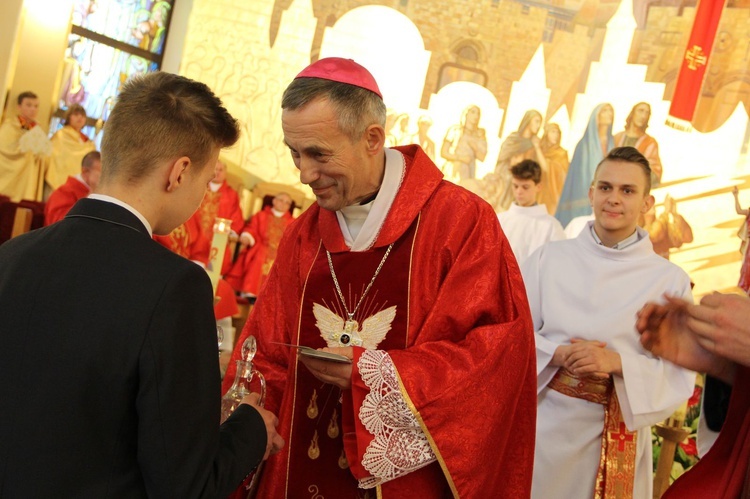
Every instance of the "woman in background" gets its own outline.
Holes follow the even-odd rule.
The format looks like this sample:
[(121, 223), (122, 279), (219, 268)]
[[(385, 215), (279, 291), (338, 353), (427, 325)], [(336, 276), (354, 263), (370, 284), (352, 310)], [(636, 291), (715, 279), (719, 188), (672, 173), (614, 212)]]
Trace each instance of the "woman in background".
[(86, 124), (87, 118), (85, 109), (80, 104), (73, 104), (67, 110), (64, 117), (64, 126), (51, 137), (52, 149), (51, 163), (44, 178), (53, 191), (66, 182), (68, 177), (78, 175), (81, 171), (81, 163), (84, 156), (88, 153), (95, 150), (95, 144), (81, 131)]

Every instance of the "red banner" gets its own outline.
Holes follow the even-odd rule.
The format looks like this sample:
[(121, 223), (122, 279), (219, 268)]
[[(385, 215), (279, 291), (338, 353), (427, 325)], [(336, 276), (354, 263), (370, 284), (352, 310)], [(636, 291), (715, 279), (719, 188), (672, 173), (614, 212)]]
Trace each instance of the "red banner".
[(706, 70), (723, 8), (726, 0), (699, 0), (691, 33), (683, 58), (666, 124), (674, 128), (689, 132), (692, 128), (691, 123), (704, 79)]

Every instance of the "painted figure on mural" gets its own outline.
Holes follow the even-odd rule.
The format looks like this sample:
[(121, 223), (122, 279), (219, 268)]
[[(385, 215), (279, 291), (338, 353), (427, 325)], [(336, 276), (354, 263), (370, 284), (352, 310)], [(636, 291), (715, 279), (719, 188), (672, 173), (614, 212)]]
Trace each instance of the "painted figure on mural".
[(457, 177), (459, 181), (476, 178), (476, 161), (484, 161), (487, 151), (487, 142), (485, 129), (478, 126), (482, 112), (477, 105), (469, 105), (462, 113), (460, 123), (450, 127), (446, 133), (441, 149), (441, 157), (447, 160), (443, 167), (443, 172), (448, 176)]
[(742, 226), (738, 232), (738, 235), (741, 239), (740, 251), (743, 256), (743, 260), (740, 272), (740, 276), (738, 286), (746, 292), (746, 293), (750, 291), (750, 263), (747, 249), (748, 245), (748, 233), (750, 233), (750, 209), (743, 209), (740, 204), (738, 194), (738, 188), (735, 186), (732, 191), (735, 202), (735, 207), (737, 214), (745, 216)]
[(508, 209), (513, 200), (513, 192), (511, 187), (512, 177), (509, 169), (525, 159), (535, 160), (541, 167), (543, 172), (547, 170), (546, 159), (540, 147), (540, 139), (538, 134), (542, 124), (543, 118), (540, 112), (535, 110), (528, 110), (524, 115), (516, 132), (511, 133), (502, 144), (496, 165), (494, 179), (499, 180), (499, 187), (496, 199), (492, 203), (498, 213)]
[(396, 137), (394, 131), (398, 114), (394, 109), (388, 108), (386, 112), (385, 130), (386, 134), (385, 139), (385, 147), (393, 147), (397, 145), (396, 141)]
[(596, 106), (591, 115), (586, 129), (582, 138), (576, 146), (568, 171), (555, 215), (562, 225), (566, 226), (573, 218), (590, 214), (591, 210), (588, 194), (596, 167), (614, 146), (614, 138), (612, 134), (612, 128), (614, 116), (614, 110), (611, 104), (603, 103)]
[(644, 214), (641, 225), (648, 233), (655, 252), (666, 259), (670, 259), (670, 250), (673, 248), (680, 248), (683, 244), (693, 242), (693, 234), (692, 229), (684, 217), (677, 212), (677, 203), (671, 196), (667, 194), (664, 201), (663, 212), (658, 216), (656, 216), (655, 204), (649, 211)]
[(651, 114), (651, 106), (645, 102), (639, 102), (634, 106), (626, 119), (625, 130), (616, 134), (614, 138), (615, 147), (628, 146), (632, 146), (639, 150), (648, 160), (652, 170), (652, 185), (657, 186), (660, 184), (663, 172), (657, 142), (653, 137), (645, 133), (648, 127)]
[(406, 113), (402, 113), (397, 116), (394, 128), (392, 129), (392, 133), (395, 140), (395, 145), (407, 145), (411, 143), (410, 139), (412, 134), (409, 131), (410, 116)]
[(659, 145), (654, 138), (646, 133), (648, 126), (649, 119), (651, 119), (651, 105), (647, 102), (640, 102), (633, 107), (625, 120), (625, 130), (615, 135), (615, 147), (628, 146), (632, 146), (639, 150), (646, 158), (651, 166), (651, 181), (654, 186), (658, 186), (661, 182), (662, 169), (661, 160), (659, 157)]
[(542, 174), (542, 188), (538, 198), (539, 202), (546, 205), (548, 213), (554, 214), (562, 191), (569, 164), (568, 151), (561, 147), (561, 131), (559, 125), (555, 123), (548, 123), (545, 127), (543, 136), (540, 142), (540, 148), (543, 154), (547, 167)]
[(432, 119), (426, 115), (421, 115), (417, 120), (418, 129), (417, 133), (411, 136), (411, 137), (407, 144), (418, 144), (433, 161), (435, 160), (435, 143), (428, 135), (429, 130), (433, 123)]

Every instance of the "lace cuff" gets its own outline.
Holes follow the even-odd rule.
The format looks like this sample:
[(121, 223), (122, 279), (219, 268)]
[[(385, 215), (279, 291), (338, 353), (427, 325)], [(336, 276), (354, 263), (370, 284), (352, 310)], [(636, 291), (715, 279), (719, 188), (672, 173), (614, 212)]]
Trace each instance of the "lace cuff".
[(400, 391), (395, 367), (387, 352), (379, 350), (366, 350), (361, 356), (357, 365), (361, 378), (370, 391), (365, 397), (359, 412), (359, 418), (366, 429), (374, 437), (368, 445), (362, 459), (362, 466), (372, 475), (359, 481), (359, 486), (367, 490), (421, 468), (435, 461), (436, 457), (416, 418), (409, 409)]

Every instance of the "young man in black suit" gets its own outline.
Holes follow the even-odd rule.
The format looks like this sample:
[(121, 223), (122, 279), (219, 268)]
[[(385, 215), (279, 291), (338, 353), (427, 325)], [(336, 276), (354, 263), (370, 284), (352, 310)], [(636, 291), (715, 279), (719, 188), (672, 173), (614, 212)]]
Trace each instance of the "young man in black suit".
[(102, 174), (97, 193), (79, 201), (61, 223), (20, 236), (0, 247), (0, 497), (159, 498), (225, 497), (264, 458), (285, 444), (275, 431), (276, 416), (257, 406), (257, 395), (252, 395), (220, 426), (220, 380), (211, 286), (205, 270), (152, 241), (151, 233), (166, 234), (189, 218), (199, 205), (212, 177), (220, 149), (234, 144), (239, 136), (236, 122), (206, 85), (166, 73), (153, 73), (127, 83), (109, 119), (102, 145)]

